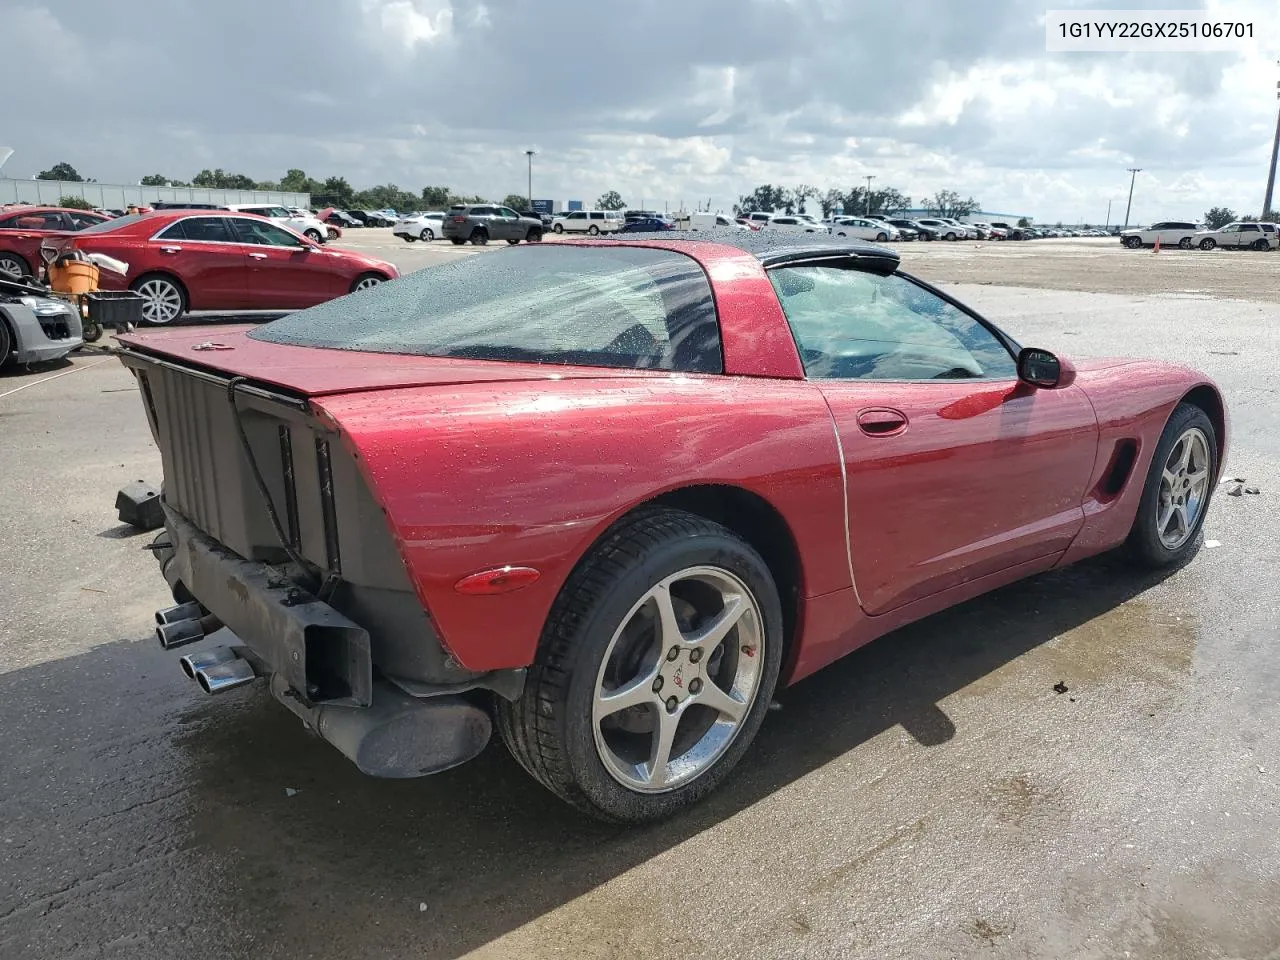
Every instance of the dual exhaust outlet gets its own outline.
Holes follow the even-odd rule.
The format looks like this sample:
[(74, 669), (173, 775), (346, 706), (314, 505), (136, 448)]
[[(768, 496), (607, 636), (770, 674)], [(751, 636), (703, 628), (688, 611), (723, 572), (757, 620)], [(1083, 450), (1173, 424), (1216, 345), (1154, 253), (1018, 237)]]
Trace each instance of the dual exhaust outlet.
[[(213, 649), (184, 655), (180, 659), (181, 668), (188, 678), (196, 681), (206, 694), (217, 694), (252, 682), (259, 675), (251, 662), (240, 655), (235, 647), (222, 646)], [(168, 650), (201, 640), (223, 626), (218, 618), (206, 611), (199, 603), (192, 601), (157, 611), (155, 615), (157, 624), (156, 635), (161, 647)]]

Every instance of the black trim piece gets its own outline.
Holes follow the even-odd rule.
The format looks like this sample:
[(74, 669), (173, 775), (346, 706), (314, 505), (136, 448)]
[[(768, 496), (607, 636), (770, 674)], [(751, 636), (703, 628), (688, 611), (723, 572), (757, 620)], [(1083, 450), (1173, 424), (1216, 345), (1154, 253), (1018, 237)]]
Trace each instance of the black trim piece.
[(139, 369), (136, 373), (141, 386), (146, 408), (151, 424), (153, 432), (158, 432), (159, 420), (148, 377), (146, 371)]
[(327, 440), (316, 437), (316, 448), (326, 553), (327, 579), (341, 577), (341, 566), (336, 509), (334, 498), (334, 486), (330, 448)]
[(284, 485), (286, 528), (291, 546), (299, 550), (301, 549), (296, 490), (295, 469), (292, 448), (291, 430), (289, 425), (283, 424), (278, 427), (281, 461)]
[(205, 368), (160, 357), (154, 354), (125, 345), (120, 345), (117, 350), (122, 355), (182, 373), (225, 388), (234, 380), (237, 381), (235, 393), (253, 396), (279, 403), (304, 411), (308, 409), (308, 402), (303, 396), (284, 392), (284, 388), (272, 389), (256, 386), (247, 382), (247, 378), (218, 375)]

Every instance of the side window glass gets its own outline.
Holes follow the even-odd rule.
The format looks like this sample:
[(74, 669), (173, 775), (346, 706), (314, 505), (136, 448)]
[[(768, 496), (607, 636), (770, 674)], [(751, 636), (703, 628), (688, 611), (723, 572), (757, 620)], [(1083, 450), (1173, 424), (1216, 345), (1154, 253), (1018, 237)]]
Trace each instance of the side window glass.
[(210, 242), (225, 243), (234, 242), (223, 218), (219, 217), (195, 217), (182, 222), (185, 229), (187, 239)]
[(771, 269), (769, 274), (800, 351), (807, 377), (818, 379), (913, 380), (986, 378), (1015, 379), (1016, 363), (1002, 342), (976, 318), (900, 275), (883, 276), (859, 270), (834, 267), (801, 265)]
[(156, 240), (181, 240), (187, 238), (186, 229), (186, 225), (187, 221), (181, 220), (173, 223), (156, 235)]
[(287, 231), (272, 223), (244, 218), (236, 218), (231, 221), (237, 238), (239, 242), (263, 245), (298, 248), (304, 246), (303, 242)]

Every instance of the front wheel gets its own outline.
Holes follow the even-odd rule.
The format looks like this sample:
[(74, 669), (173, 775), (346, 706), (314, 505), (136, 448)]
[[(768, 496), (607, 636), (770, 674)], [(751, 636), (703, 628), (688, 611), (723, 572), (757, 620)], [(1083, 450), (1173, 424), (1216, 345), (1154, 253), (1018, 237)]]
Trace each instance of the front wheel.
[(401, 235), (405, 241), (409, 243), (416, 242), (417, 238), (410, 234)]
[(420, 239), (425, 242), (430, 242), (434, 240), (435, 236), (433, 230), (429, 228), (424, 228), (421, 232), (419, 236)]
[(352, 293), (370, 289), (379, 285), (384, 282), (386, 278), (379, 274), (373, 273), (367, 273), (361, 275), (354, 280), (349, 291)]
[(617, 524), (572, 575), (553, 607), (521, 697), (514, 702), (498, 701), (498, 727), (512, 754), (532, 776), (567, 802), (600, 819), (634, 823), (661, 820), (710, 794), (745, 753), (766, 715), (782, 662), (782, 615), (777, 589), (766, 563), (750, 545), (720, 524), (682, 511), (656, 509), (639, 512)]
[(592, 236), (596, 236), (600, 234), (599, 228), (595, 225), (591, 225), (588, 229), (588, 234)]
[(950, 232), (945, 235), (945, 239), (948, 241), (957, 241), (957, 236), (954, 232)]
[(1136, 249), (1142, 246), (1142, 242), (1140, 238), (1135, 236), (1124, 238), (1122, 242), (1125, 247), (1131, 249)]
[(1190, 250), (1193, 246), (1192, 238), (1188, 237), (1184, 237), (1179, 240), (1178, 247), (1184, 250)]
[(881, 243), (885, 242), (889, 239), (886, 234), (881, 232), (876, 235), (876, 241)]
[(564, 231), (563, 225), (557, 222), (553, 227), (554, 232), (561, 235)]
[(1174, 410), (1159, 440), (1146, 477), (1137, 515), (1126, 544), (1131, 559), (1143, 566), (1155, 568), (1178, 564), (1193, 556), (1202, 542), (1202, 528), (1218, 471), (1218, 449), (1214, 424), (1201, 408), (1183, 402)]
[(477, 229), (472, 232), (470, 239), (471, 244), (477, 246), (487, 245), (489, 238), (487, 231), (483, 229)]
[(1212, 238), (1205, 238), (1199, 242), (1199, 247), (1201, 250), (1208, 251), (1213, 250), (1217, 245), (1216, 241)]
[(325, 238), (319, 231), (313, 228), (311, 228), (305, 231), (304, 235), (314, 243), (320, 243), (324, 242)]
[(532, 243), (541, 242), (542, 238), (542, 230), (535, 228), (528, 231), (525, 239), (527, 243)]
[(464, 245), (466, 241), (461, 238), (450, 238), (453, 245), (459, 246)]

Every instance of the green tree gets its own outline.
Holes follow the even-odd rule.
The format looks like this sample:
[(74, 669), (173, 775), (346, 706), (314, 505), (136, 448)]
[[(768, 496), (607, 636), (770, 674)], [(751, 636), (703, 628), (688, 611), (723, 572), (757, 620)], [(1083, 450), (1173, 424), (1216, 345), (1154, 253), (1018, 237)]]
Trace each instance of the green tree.
[(352, 187), (344, 177), (333, 176), (326, 179), (323, 183), (320, 193), (325, 197), (327, 201), (338, 207), (347, 207), (352, 205), (354, 194)]
[(86, 210), (93, 209), (93, 205), (89, 201), (78, 195), (63, 195), (59, 200), (58, 205), (64, 208)]
[(1018, 219), (1017, 223), (1017, 227), (1022, 228), (1029, 228), (1031, 225), (1029, 219), (1024, 217)]
[(313, 182), (302, 169), (290, 168), (279, 182), (280, 189), (287, 192), (310, 193)]
[(970, 216), (980, 208), (980, 203), (973, 198), (962, 199), (957, 192), (948, 190), (939, 191), (931, 198), (925, 202), (927, 210), (934, 216), (957, 219)]
[(1216, 230), (1237, 219), (1235, 212), (1229, 208), (1223, 207), (1212, 207), (1204, 215), (1203, 219), (1206, 225), (1211, 229)]
[(738, 203), (734, 205), (735, 214), (741, 214), (755, 212), (771, 212), (784, 210), (787, 206), (789, 201), (789, 192), (783, 187), (768, 184), (759, 186), (749, 194), (740, 197)]
[(59, 162), (50, 168), (37, 174), (37, 179), (73, 182), (84, 182), (84, 178), (79, 174), (73, 166), (65, 162)]
[(422, 188), (421, 195), (422, 204), (429, 210), (443, 210), (449, 206), (451, 194), (449, 188), (444, 186), (427, 186)]
[(140, 184), (144, 186), (162, 187), (171, 185), (169, 179), (160, 174), (152, 174), (141, 177)]
[(529, 201), (526, 196), (519, 194), (509, 194), (503, 199), (502, 204), (510, 208), (518, 211), (525, 210), (529, 205)]
[(598, 198), (596, 202), (597, 208), (601, 210), (614, 211), (623, 210), (626, 206), (625, 202), (619, 192), (615, 190), (609, 190)]

